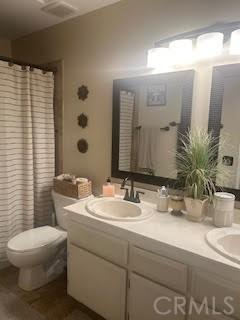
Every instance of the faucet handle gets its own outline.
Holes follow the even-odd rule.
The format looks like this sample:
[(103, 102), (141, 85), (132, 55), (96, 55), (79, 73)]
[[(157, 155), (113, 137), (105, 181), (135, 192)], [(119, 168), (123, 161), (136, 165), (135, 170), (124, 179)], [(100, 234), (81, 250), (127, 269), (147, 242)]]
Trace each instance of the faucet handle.
[(145, 194), (145, 192), (140, 191), (136, 191), (136, 195), (135, 200), (136, 203), (140, 203), (141, 202), (140, 199), (139, 194)]
[(126, 182), (127, 182), (129, 178), (127, 177), (124, 179), (123, 180), (121, 184), (121, 187), (119, 188), (123, 189), (127, 189), (125, 188)]

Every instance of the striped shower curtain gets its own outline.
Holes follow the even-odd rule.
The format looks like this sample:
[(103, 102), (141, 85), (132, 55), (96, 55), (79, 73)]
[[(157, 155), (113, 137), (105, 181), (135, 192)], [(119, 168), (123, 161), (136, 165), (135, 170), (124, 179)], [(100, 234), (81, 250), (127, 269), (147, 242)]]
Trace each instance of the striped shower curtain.
[(54, 80), (52, 72), (43, 73), (41, 70), (15, 65), (11, 65), (6, 62), (0, 61), (0, 268), (3, 267), (7, 260), (6, 255), (6, 245), (9, 239), (15, 235), (25, 230), (38, 226), (49, 224), (51, 223), (52, 206), (51, 195), (52, 181), (55, 171), (54, 115), (53, 114), (53, 100)]

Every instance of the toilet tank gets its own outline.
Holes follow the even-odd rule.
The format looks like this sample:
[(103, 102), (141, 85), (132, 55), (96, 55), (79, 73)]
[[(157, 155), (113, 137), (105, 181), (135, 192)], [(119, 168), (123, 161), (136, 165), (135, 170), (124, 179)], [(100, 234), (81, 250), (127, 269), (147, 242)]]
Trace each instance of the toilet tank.
[(71, 205), (77, 202), (82, 201), (81, 199), (77, 199), (65, 196), (55, 192), (55, 191), (52, 190), (52, 197), (53, 199), (56, 216), (57, 223), (61, 228), (66, 230), (67, 228), (67, 223), (66, 219), (67, 213), (63, 208), (67, 206)]

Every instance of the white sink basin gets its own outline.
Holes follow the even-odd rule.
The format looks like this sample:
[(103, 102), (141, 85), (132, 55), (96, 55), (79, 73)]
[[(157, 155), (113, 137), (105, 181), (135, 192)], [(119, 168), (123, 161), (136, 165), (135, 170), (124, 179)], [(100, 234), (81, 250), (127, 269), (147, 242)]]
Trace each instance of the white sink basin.
[(100, 218), (105, 219), (120, 221), (137, 221), (146, 219), (150, 218), (153, 214), (152, 208), (142, 203), (140, 204), (132, 203), (121, 199), (107, 198), (102, 198), (100, 199), (96, 199), (91, 201), (86, 204), (86, 208), (88, 212)]
[(236, 227), (231, 227), (233, 228), (228, 228), (214, 229), (211, 231), (207, 233), (206, 238), (208, 244), (219, 253), (229, 259), (235, 262), (240, 264), (240, 228)]

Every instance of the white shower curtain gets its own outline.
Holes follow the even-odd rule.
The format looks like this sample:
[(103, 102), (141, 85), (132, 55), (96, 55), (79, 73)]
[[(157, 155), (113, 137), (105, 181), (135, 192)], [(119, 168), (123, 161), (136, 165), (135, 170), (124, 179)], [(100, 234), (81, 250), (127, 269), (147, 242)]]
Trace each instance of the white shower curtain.
[(27, 66), (24, 71), (21, 66), (15, 65), (11, 66), (6, 62), (0, 61), (0, 269), (6, 262), (6, 245), (9, 239), (15, 235), (25, 230), (38, 226), (51, 224), (52, 206), (51, 195), (52, 181), (55, 171), (55, 152), (53, 102), (54, 80), (52, 72), (43, 73), (41, 70), (35, 69), (31, 70)]

